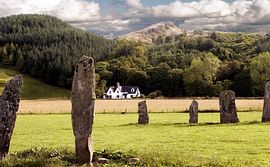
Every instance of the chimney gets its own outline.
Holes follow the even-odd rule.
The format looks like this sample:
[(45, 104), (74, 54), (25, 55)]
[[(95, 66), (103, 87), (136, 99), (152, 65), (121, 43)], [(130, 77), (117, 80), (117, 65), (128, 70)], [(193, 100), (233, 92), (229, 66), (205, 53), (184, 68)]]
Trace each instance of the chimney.
[(116, 84), (116, 87), (119, 87), (120, 85), (120, 83), (118, 81)]

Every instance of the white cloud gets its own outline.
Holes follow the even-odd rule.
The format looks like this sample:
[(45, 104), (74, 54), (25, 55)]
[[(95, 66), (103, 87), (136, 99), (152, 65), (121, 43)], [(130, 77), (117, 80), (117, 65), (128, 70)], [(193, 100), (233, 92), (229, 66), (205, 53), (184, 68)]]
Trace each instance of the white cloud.
[(199, 0), (201, 1), (196, 1), (186, 2), (176, 1), (168, 5), (160, 5), (152, 7), (153, 14), (156, 16), (177, 17), (197, 17), (202, 16), (217, 17), (224, 16), (228, 15), (232, 13), (230, 5), (228, 3), (221, 0)]
[(128, 25), (130, 22), (130, 20), (127, 20), (118, 19), (114, 20), (111, 20), (107, 22), (111, 24), (122, 25)]
[(93, 20), (98, 19), (100, 9), (99, 4), (91, 1), (73, 0), (7, 0), (0, 0), (0, 15), (1, 17), (10, 15), (19, 14), (46, 14), (55, 16), (65, 21), (72, 21), (89, 20)]
[[(201, 0), (197, 1), (193, 1), (187, 2), (176, 1), (171, 3), (167, 5), (160, 5), (151, 7), (152, 13), (155, 17), (160, 17), (179, 18), (185, 21), (181, 24), (182, 27), (195, 28), (195, 29), (202, 28), (214, 30), (218, 29), (227, 30), (236, 30), (240, 29), (243, 30), (246, 28), (250, 30), (254, 29), (254, 31), (263, 29), (267, 30), (269, 26), (270, 18), (269, 20), (270, 12), (270, 0), (237, 0), (231, 3), (227, 2), (223, 0)], [(259, 24), (262, 26), (254, 26)]]
[(134, 24), (135, 24), (141, 21), (138, 19), (115, 19), (110, 17), (106, 17), (106, 19), (99, 20), (87, 22), (73, 22), (72, 25), (79, 28), (90, 31), (94, 31), (95, 32), (107, 35), (112, 34), (116, 34), (118, 35), (124, 33), (122, 32), (127, 32), (132, 30), (132, 26), (129, 25)]
[(251, 10), (252, 1), (248, 0), (238, 0), (236, 1), (235, 1), (230, 5), (232, 9), (236, 15), (241, 16), (245, 15), (247, 12)]
[(200, 2), (199, 0), (198, 6), (196, 8), (204, 15), (218, 17), (222, 17), (228, 15), (230, 15), (232, 12), (229, 4), (228, 3), (221, 0), (201, 0)]
[(137, 10), (141, 10), (145, 8), (144, 7), (141, 1), (142, 0), (126, 0), (126, 4), (130, 7)]
[(150, 7), (144, 6), (142, 0), (114, 0), (110, 3), (115, 3), (116, 9), (114, 12), (111, 8), (109, 13), (101, 11), (107, 8), (101, 9), (98, 1), (84, 0), (0, 0), (0, 17), (16, 14), (46, 14), (55, 16), (75, 26), (86, 30), (98, 32), (105, 34), (113, 33), (117, 35), (136, 30), (157, 22), (171, 20), (188, 29), (203, 29), (237, 31), (239, 30), (244, 31), (269, 31), (270, 23), (270, 0), (236, 0), (232, 2), (228, 2), (224, 0), (197, 0), (187, 1), (177, 0), (169, 4), (152, 6)]
[(152, 7), (152, 11), (154, 16), (159, 17), (194, 17), (199, 15), (200, 14), (199, 11), (191, 4), (195, 4), (193, 3), (185, 3), (178, 1), (176, 1), (168, 5), (160, 5)]

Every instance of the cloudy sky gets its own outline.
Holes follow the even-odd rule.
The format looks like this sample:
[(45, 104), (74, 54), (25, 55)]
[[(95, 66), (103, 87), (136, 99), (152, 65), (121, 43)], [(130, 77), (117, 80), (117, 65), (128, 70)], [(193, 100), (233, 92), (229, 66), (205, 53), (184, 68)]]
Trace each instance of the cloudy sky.
[(0, 0), (0, 17), (3, 17), (16, 14), (25, 14), (32, 13), (53, 15), (74, 26), (90, 31), (98, 32), (98, 33), (106, 35), (121, 35), (150, 25), (158, 22), (171, 20), (177, 25), (186, 29), (201, 29), (227, 31), (238, 31), (261, 32), (270, 32), (270, 0)]

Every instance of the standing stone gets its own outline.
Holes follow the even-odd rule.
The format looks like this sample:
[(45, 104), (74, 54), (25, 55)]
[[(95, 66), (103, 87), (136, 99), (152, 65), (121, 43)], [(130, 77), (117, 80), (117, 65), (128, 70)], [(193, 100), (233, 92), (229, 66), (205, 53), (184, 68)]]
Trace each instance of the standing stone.
[(11, 138), (15, 124), (16, 118), (16, 114), (19, 108), (20, 96), (22, 87), (23, 79), (21, 75), (18, 75), (9, 81), (8, 81), (2, 94), (0, 97), (0, 160), (2, 159), (8, 154), (10, 143)]
[(234, 92), (230, 90), (227, 90), (220, 93), (219, 103), (220, 107), (220, 123), (235, 123), (239, 122), (239, 120), (237, 114), (235, 102), (235, 94)]
[(149, 118), (147, 108), (146, 101), (142, 101), (138, 103), (138, 116), (139, 114), (138, 120), (138, 124), (148, 124), (149, 122)]
[(198, 103), (194, 98), (189, 108), (190, 113), (189, 114), (190, 116), (189, 123), (198, 123)]
[(264, 98), (263, 113), (262, 118), (262, 122), (265, 122), (270, 121), (270, 82), (268, 82), (265, 86)]
[(76, 162), (81, 165), (82, 164), (87, 164), (92, 165), (93, 150), (92, 141), (91, 137), (94, 117), (94, 109), (96, 96), (95, 93), (95, 70), (94, 61), (92, 57), (83, 56), (79, 61), (76, 67), (73, 80), (71, 100), (72, 104), (72, 122), (73, 132), (75, 136), (75, 142)]

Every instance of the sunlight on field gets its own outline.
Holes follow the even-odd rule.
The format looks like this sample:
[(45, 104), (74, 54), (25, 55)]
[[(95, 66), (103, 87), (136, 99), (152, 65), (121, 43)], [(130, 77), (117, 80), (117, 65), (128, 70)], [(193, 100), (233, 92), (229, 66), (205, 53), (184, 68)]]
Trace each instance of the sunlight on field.
[[(189, 113), (150, 113), (150, 124), (145, 126), (143, 125), (137, 125), (137, 114), (96, 114), (93, 132), (94, 148), (97, 150), (109, 149), (108, 150), (128, 152), (131, 151), (148, 162), (149, 164), (158, 163), (164, 166), (195, 166), (247, 166), (251, 167), (256, 166), (270, 166), (270, 161), (269, 157), (270, 149), (270, 134), (270, 123), (260, 123), (261, 117), (261, 112), (239, 112), (240, 124), (218, 124), (219, 120), (219, 113), (199, 113), (199, 124), (192, 125), (188, 124)], [(35, 115), (19, 115), (17, 121), (11, 145), (11, 152), (30, 149), (35, 147), (58, 148), (66, 148), (71, 151), (74, 151), (74, 138), (71, 126), (71, 114), (57, 114), (45, 115), (37, 114)]]
[[(71, 104), (70, 100), (22, 100), (20, 107), (20, 113), (69, 113), (71, 110)], [(150, 112), (169, 112), (186, 111), (189, 107), (192, 100), (190, 99), (170, 99), (154, 100), (151, 99), (147, 100), (146, 99), (149, 111)], [(136, 112), (138, 103), (138, 102), (142, 100), (96, 100), (96, 112), (106, 112), (104, 113), (113, 112)], [(255, 111), (262, 110), (263, 104), (263, 100), (254, 100), (240, 99), (236, 101), (236, 106), (239, 111)], [(198, 100), (199, 104), (199, 110), (219, 110), (219, 103), (218, 99), (212, 99), (210, 100)]]

